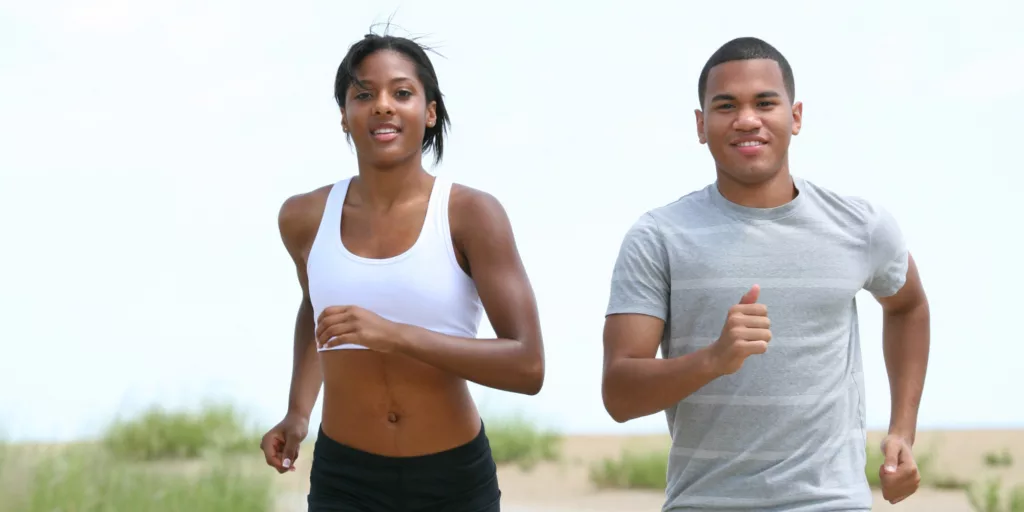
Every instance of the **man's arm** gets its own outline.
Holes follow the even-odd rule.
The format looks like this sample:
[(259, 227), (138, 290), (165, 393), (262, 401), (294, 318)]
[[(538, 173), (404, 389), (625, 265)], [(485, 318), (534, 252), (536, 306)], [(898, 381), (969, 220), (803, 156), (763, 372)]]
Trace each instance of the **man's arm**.
[(655, 358), (662, 335), (664, 320), (642, 314), (613, 314), (606, 317), (604, 332), (604, 369), (602, 385), (602, 395), (606, 410), (614, 420), (620, 423), (662, 411), (674, 405), (716, 378), (718, 374), (714, 371), (707, 350), (700, 350), (680, 357), (661, 359)]
[(913, 445), (916, 434), (918, 411), (923, 392), (930, 347), (930, 317), (928, 301), (912, 256), (907, 254), (908, 261), (905, 285), (892, 296), (877, 298), (883, 309), (883, 350), (889, 381), (891, 397), (891, 410), (889, 434), (901, 436)]
[(310, 211), (316, 198), (305, 194), (289, 198), (281, 207), (278, 220), (281, 238), (295, 265), (298, 279), (302, 292), (302, 298), (296, 317), (294, 330), (292, 371), (288, 405), (288, 415), (302, 418), (308, 421), (322, 385), (322, 377), (318, 363), (315, 339), (315, 326), (313, 311), (309, 296), (304, 254), (307, 250), (315, 233), (317, 222), (311, 222)]
[(923, 389), (930, 347), (929, 305), (914, 260), (907, 249), (903, 235), (894, 217), (885, 208), (873, 207), (873, 223), (869, 230), (869, 257), (871, 271), (865, 287), (881, 304), (883, 311), (883, 351), (890, 385), (891, 409), (889, 434), (903, 437), (911, 446), (915, 438), (918, 412)]
[(655, 220), (650, 214), (644, 214), (625, 235), (613, 272), (609, 302), (604, 330), (604, 359), (602, 393), (605, 408), (615, 421), (622, 422), (656, 413), (674, 405), (715, 378), (706, 350), (674, 358), (657, 359), (656, 355), (668, 315), (671, 278), (667, 251)]
[(485, 193), (465, 187), (453, 187), (450, 215), (453, 237), (459, 240), (488, 318), (498, 338), (488, 340), (450, 336), (413, 326), (402, 325), (402, 335), (396, 350), (431, 365), (483, 386), (535, 396), (540, 390), (544, 379), (544, 351), (535, 296), (518, 252), (510, 222), (504, 209), (495, 198)]

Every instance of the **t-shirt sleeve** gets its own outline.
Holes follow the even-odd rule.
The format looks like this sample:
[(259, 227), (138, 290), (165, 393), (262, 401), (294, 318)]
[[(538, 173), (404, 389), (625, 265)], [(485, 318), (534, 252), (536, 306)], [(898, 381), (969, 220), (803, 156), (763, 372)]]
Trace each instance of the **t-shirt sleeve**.
[(669, 306), (670, 284), (670, 275), (667, 251), (655, 218), (648, 212), (635, 222), (624, 237), (612, 274), (610, 296), (606, 314), (643, 314), (667, 320)]
[(903, 235), (895, 218), (885, 208), (875, 207), (873, 213), (873, 218), (869, 225), (869, 244), (870, 274), (864, 288), (877, 297), (889, 297), (898, 292), (904, 285), (908, 268), (908, 250)]

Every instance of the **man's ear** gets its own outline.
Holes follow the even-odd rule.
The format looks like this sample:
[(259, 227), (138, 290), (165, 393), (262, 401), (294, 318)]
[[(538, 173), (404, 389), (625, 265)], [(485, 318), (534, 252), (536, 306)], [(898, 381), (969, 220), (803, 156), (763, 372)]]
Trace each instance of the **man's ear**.
[(796, 102), (792, 108), (793, 121), (792, 134), (794, 136), (798, 135), (801, 129), (802, 125), (802, 102)]
[(704, 117), (703, 112), (699, 109), (695, 109), (696, 126), (698, 137), (700, 144), (706, 144), (707, 141), (704, 130)]

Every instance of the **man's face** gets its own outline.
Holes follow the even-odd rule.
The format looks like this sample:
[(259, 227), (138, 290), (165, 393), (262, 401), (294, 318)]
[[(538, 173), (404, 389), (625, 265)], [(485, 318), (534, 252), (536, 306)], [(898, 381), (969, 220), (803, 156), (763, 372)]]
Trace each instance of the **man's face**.
[(737, 182), (752, 185), (766, 181), (774, 176), (788, 164), (788, 149), (791, 136), (798, 134), (801, 126), (802, 108), (800, 103), (793, 104), (786, 90), (781, 69), (776, 61), (768, 59), (750, 59), (723, 63), (712, 68), (708, 74), (703, 110), (696, 110), (698, 136), (701, 144), (707, 144), (719, 171)]

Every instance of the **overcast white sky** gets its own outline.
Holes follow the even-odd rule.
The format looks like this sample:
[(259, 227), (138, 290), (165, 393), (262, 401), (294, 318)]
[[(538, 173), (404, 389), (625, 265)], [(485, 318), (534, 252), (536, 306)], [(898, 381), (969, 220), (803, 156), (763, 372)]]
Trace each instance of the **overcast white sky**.
[[(300, 291), (277, 232), (276, 214), (283, 199), (356, 172), (331, 95), (335, 70), (349, 45), (397, 9), (395, 23), (437, 45), (446, 58), (434, 58), (455, 126), (440, 173), (497, 195), (508, 210), (539, 301), (547, 350), (547, 381), (538, 397), (473, 388), (485, 412), (522, 412), (569, 432), (665, 432), (661, 413), (620, 426), (609, 419), (600, 402), (601, 332), (610, 272), (622, 234), (639, 215), (714, 180), (711, 157), (697, 142), (692, 115), (700, 66), (719, 45), (736, 36), (755, 35), (773, 43), (791, 60), (805, 113), (804, 130), (792, 145), (792, 172), (832, 189), (873, 199), (897, 215), (919, 264), (932, 306), (933, 353), (920, 418), (921, 428), (1023, 426), (1024, 350), (1019, 325), (1022, 286), (1019, 208), (1022, 166), (1015, 146), (1024, 114), (1024, 40), (1019, 25), (1024, 7), (1011, 1), (855, 3), (803, 2), (616, 2), (325, 1), (303, 2), (181, 1), (0, 1), (0, 25), (0, 424), (9, 438), (65, 439), (92, 434), (116, 413), (129, 413), (154, 402), (183, 407), (207, 398), (231, 398), (267, 423), (284, 413), (291, 362), (291, 330)], [(860, 297), (870, 427), (887, 425), (889, 407), (878, 307), (867, 294)]]

